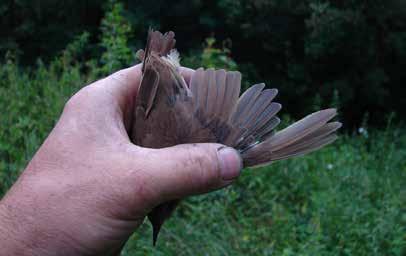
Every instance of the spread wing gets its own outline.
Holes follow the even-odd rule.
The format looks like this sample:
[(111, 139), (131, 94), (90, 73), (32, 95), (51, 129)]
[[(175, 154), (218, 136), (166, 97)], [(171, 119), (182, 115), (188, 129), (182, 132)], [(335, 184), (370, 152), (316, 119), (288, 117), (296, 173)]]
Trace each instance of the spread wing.
[(275, 89), (264, 89), (265, 84), (257, 84), (251, 87), (243, 94), (239, 97), (241, 86), (241, 74), (236, 71), (231, 71), (208, 69), (207, 71), (201, 68), (196, 70), (191, 79), (190, 86), (195, 103), (195, 117), (200, 120), (203, 127), (209, 127), (216, 138), (216, 142), (224, 144), (235, 148), (241, 151), (248, 147), (257, 141), (261, 141), (268, 136), (280, 121), (276, 116), (277, 112), (281, 109), (281, 105), (272, 101), (279, 92)]
[(194, 118), (198, 119), (200, 125), (197, 129), (209, 129), (215, 138), (215, 142), (221, 143), (235, 148), (240, 151), (246, 167), (260, 165), (274, 161), (301, 155), (314, 151), (334, 141), (337, 137), (334, 132), (342, 126), (340, 122), (329, 122), (336, 114), (336, 109), (327, 109), (316, 112), (295, 123), (283, 130), (275, 133), (274, 129), (281, 121), (276, 115), (281, 109), (281, 104), (272, 101), (278, 93), (278, 89), (266, 89), (264, 84), (255, 84), (248, 89), (238, 98), (241, 86), (241, 76), (240, 72), (209, 69), (201, 69), (196, 70), (191, 79), (190, 86), (194, 100), (195, 112)]

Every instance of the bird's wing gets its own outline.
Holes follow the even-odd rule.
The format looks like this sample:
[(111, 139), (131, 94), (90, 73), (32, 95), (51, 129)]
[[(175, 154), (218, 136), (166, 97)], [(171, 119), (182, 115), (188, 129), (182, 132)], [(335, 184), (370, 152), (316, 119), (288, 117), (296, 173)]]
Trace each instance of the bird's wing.
[(174, 33), (171, 31), (163, 34), (158, 31), (149, 30), (145, 51), (139, 54), (142, 58), (143, 62), (142, 67), (142, 80), (141, 82), (137, 100), (139, 101), (137, 106), (141, 106), (144, 110), (146, 117), (149, 113), (154, 103), (155, 98), (157, 91), (160, 77), (159, 72), (157, 72), (152, 62), (152, 55), (159, 56), (166, 56), (174, 47), (176, 42)]
[[(235, 148), (240, 151), (244, 160), (245, 166), (253, 166), (308, 153), (334, 141), (336, 137), (334, 132), (342, 125), (338, 122), (328, 123), (336, 114), (336, 109), (329, 109), (316, 112), (293, 124), (284, 130), (274, 133), (274, 128), (281, 122), (276, 115), (281, 108), (280, 104), (273, 101), (279, 91), (275, 89), (266, 89), (264, 84), (253, 85), (239, 97), (241, 86), (241, 74), (236, 71), (230, 71), (209, 69), (205, 70), (201, 68), (193, 73), (190, 83), (190, 89), (184, 88), (187, 92), (184, 96), (179, 96), (179, 107), (175, 109), (180, 113), (175, 115), (178, 122), (186, 127), (178, 132), (179, 138), (183, 138), (182, 142), (186, 143), (205, 142), (218, 142)], [(146, 116), (151, 108), (156, 90), (156, 85), (150, 81), (160, 80), (158, 72), (154, 72), (153, 67), (148, 66), (150, 56), (166, 56), (175, 45), (174, 32), (168, 32), (163, 35), (157, 31), (150, 31), (145, 51), (143, 69), (145, 77), (149, 77), (148, 87), (141, 84), (140, 95), (147, 95), (144, 106)], [(185, 101), (192, 101), (187, 105)], [(193, 96), (188, 98), (189, 93)], [(190, 127), (185, 125), (190, 123)]]
[(138, 94), (138, 100), (137, 105), (143, 108), (144, 112), (144, 118), (146, 118), (151, 110), (153, 106), (158, 87), (159, 81), (159, 73), (152, 67), (148, 68), (145, 68), (142, 78), (141, 84), (140, 87)]
[(336, 139), (335, 131), (341, 127), (341, 122), (329, 122), (336, 114), (336, 109), (327, 109), (316, 112), (295, 123), (283, 130), (275, 133), (274, 128), (279, 124), (280, 120), (276, 115), (281, 110), (281, 104), (272, 101), (278, 93), (278, 89), (266, 89), (264, 84), (253, 85), (238, 98), (241, 85), (241, 74), (237, 72), (227, 72), (223, 70), (215, 70), (211, 69), (205, 70), (201, 68), (194, 73), (191, 80), (190, 86), (195, 104), (195, 117), (200, 121), (198, 129), (209, 129), (216, 139), (215, 141), (235, 148), (240, 151), (246, 167), (259, 165), (308, 153), (332, 142)]
[(279, 119), (275, 116), (281, 108), (281, 104), (273, 102), (273, 101), (278, 91), (275, 89), (267, 89), (263, 90), (265, 84), (256, 84), (248, 89), (240, 98), (236, 109), (231, 116), (231, 124), (239, 129), (234, 129), (227, 139), (226, 143), (241, 150), (242, 150), (263, 139), (263, 137), (270, 133), (279, 123)]
[(224, 143), (227, 136), (231, 133), (234, 128), (230, 123), (230, 116), (236, 106), (240, 90), (241, 78), (240, 72), (209, 69), (205, 70), (201, 68), (195, 71), (191, 78), (190, 85), (190, 89), (192, 94), (193, 104), (193, 118), (192, 122), (195, 126), (191, 137), (201, 137), (201, 132), (209, 132), (210, 135), (205, 142), (215, 142)]
[(209, 69), (205, 70), (200, 67), (193, 75), (191, 79), (190, 86), (195, 104), (196, 117), (205, 125), (210, 127), (217, 138), (216, 142), (222, 143), (235, 148), (241, 151), (267, 136), (280, 121), (275, 115), (281, 108), (281, 104), (272, 102), (278, 91), (275, 89), (268, 89), (264, 90), (265, 84), (258, 84), (251, 87), (239, 98), (241, 86), (241, 73), (234, 71), (229, 71)]

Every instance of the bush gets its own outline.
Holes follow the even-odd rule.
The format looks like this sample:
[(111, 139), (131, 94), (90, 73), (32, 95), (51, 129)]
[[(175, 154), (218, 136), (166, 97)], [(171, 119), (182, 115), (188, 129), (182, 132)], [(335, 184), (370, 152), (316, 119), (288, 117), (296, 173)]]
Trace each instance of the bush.
[(18, 175), (20, 171), (32, 156), (55, 124), (67, 99), (76, 91), (90, 80), (90, 77), (81, 73), (81, 65), (77, 63), (69, 63), (71, 52), (65, 51), (63, 55), (54, 60), (49, 66), (46, 66), (39, 60), (36, 68), (32, 71), (19, 69), (18, 63), (10, 56), (6, 57), (5, 64), (0, 67), (0, 106), (3, 112), (0, 121), (0, 135), (1, 139), (0, 144), (0, 194), (3, 194), (14, 181)]
[[(181, 53), (199, 51), (201, 42), (206, 38), (215, 38), (220, 42), (227, 41), (233, 59), (248, 80), (254, 82), (265, 82), (270, 87), (280, 87), (280, 97), (290, 114), (299, 117), (313, 109), (312, 103), (318, 99), (321, 106), (328, 106), (337, 90), (342, 106), (342, 112), (348, 126), (354, 127), (359, 125), (365, 112), (375, 113), (369, 123), (383, 127), (388, 113), (396, 111), (400, 120), (406, 117), (405, 84), (406, 76), (404, 70), (406, 55), (406, 3), (396, 0), (355, 1), (311, 0), (298, 1), (264, 0), (175, 1), (145, 1), (91, 0), (84, 3), (75, 1), (3, 1), (0, 5), (0, 56), (10, 49), (17, 53), (25, 64), (34, 64), (39, 52), (46, 63), (72, 39), (86, 31), (90, 33), (89, 50), (95, 57), (105, 53), (103, 59), (106, 72), (133, 61), (131, 48), (138, 47), (145, 43), (145, 36), (149, 27), (164, 31), (173, 30), (177, 33), (178, 43)], [(129, 25), (137, 32), (138, 37), (133, 37)], [(109, 10), (103, 19), (103, 9)], [(116, 48), (112, 51), (103, 52), (108, 48)], [(102, 45), (97, 41), (102, 36)], [(100, 30), (100, 23), (104, 29)]]

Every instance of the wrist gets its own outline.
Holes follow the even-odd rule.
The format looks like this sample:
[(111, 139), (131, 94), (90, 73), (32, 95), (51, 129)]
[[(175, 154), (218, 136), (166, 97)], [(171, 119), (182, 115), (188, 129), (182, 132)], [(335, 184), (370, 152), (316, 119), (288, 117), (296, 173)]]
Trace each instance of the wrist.
[[(0, 246), (2, 252), (6, 255), (27, 255), (27, 251), (28, 249), (24, 242), (20, 241), (24, 239), (22, 239), (17, 237), (18, 230), (18, 226), (15, 225), (16, 220), (14, 219), (13, 215), (4, 202), (3, 199), (0, 203)], [(25, 232), (19, 232), (22, 234)]]
[[(39, 256), (55, 255), (57, 251), (53, 250), (54, 248), (63, 248), (60, 243), (57, 247), (57, 238), (50, 233), (47, 234), (45, 230), (38, 225), (37, 220), (30, 208), (18, 203), (14, 204), (10, 204), (8, 199), (4, 198), (3, 200), (0, 200), (0, 249), (1, 247), (0, 255), (4, 255)], [(15, 202), (15, 200), (11, 200), (11, 202)]]

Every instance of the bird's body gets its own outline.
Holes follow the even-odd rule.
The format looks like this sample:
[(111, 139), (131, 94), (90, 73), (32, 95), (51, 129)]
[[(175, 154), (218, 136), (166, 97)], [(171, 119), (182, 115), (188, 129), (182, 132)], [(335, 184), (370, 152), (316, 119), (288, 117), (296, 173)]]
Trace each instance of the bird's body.
[[(284, 130), (274, 133), (273, 131), (280, 121), (276, 116), (282, 105), (272, 102), (277, 93), (276, 89), (264, 89), (265, 84), (256, 84), (250, 88), (239, 97), (241, 84), (241, 73), (234, 71), (207, 69), (199, 69), (194, 72), (188, 85), (180, 74), (177, 53), (172, 50), (175, 44), (174, 33), (170, 32), (163, 35), (157, 31), (150, 31), (146, 48), (142, 54), (143, 64), (143, 75), (135, 107), (135, 120), (131, 136), (134, 143), (143, 147), (160, 148), (186, 143), (216, 142), (235, 148), (241, 153), (245, 167), (261, 165), (277, 160), (308, 153), (334, 141), (337, 136), (333, 133), (342, 125), (338, 122), (327, 123), (336, 115), (335, 109), (328, 109), (316, 112), (295, 123)], [(160, 227), (177, 206), (180, 199), (161, 204), (152, 210), (148, 216), (154, 228), (154, 243), (155, 243)]]
[(159, 148), (171, 146), (187, 141), (187, 136), (190, 132), (184, 125), (188, 124), (189, 109), (192, 103), (190, 97), (187, 93), (186, 84), (181, 76), (177, 74), (175, 67), (169, 64), (159, 56), (155, 54), (151, 54), (150, 59), (146, 67), (143, 78), (144, 82), (151, 86), (140, 86), (140, 100), (136, 102), (137, 106), (135, 112), (137, 122), (135, 127), (133, 136), (138, 145), (151, 148)]

